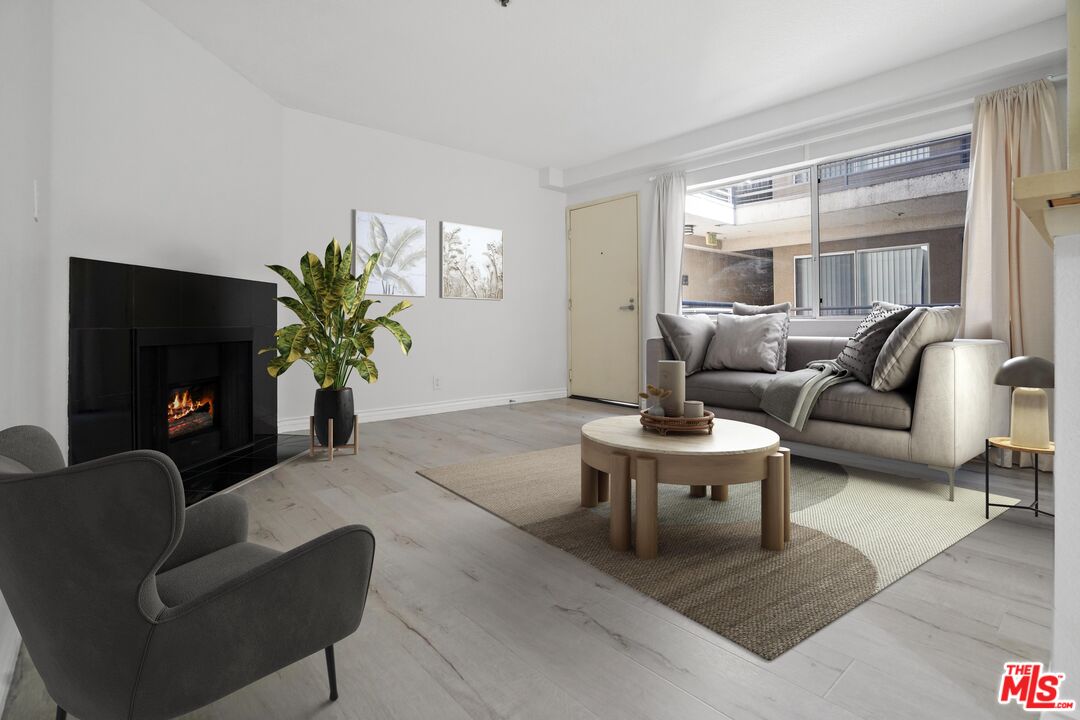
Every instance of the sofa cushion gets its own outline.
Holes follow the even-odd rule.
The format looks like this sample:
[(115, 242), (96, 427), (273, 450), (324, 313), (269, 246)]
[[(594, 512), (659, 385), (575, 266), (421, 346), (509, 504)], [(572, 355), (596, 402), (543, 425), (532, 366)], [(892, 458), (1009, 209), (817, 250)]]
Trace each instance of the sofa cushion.
[(823, 392), (809, 418), (814, 419), (825, 420), (886, 429), (906, 430), (911, 428), (913, 414), (913, 400), (908, 394), (901, 392), (879, 392), (859, 382), (846, 382), (834, 386)]
[(710, 317), (702, 315), (683, 316), (679, 315), (661, 313), (656, 316), (657, 323), (664, 339), (674, 359), (684, 361), (687, 376), (692, 375), (702, 369), (708, 347), (715, 333), (715, 325)]
[(783, 330), (779, 348), (779, 363), (777, 370), (782, 371), (786, 369), (786, 363), (789, 331), (790, 325), (790, 315), (791, 303), (787, 302), (773, 305), (752, 305), (733, 302), (733, 314), (742, 316), (766, 314), (782, 314), (786, 319), (783, 325)]
[(0, 475), (17, 474), (25, 474), (32, 473), (31, 469), (19, 462), (6, 456), (0, 455)]
[(788, 342), (786, 369), (790, 371), (805, 369), (811, 361), (830, 360), (836, 358), (846, 345), (848, 338), (803, 336), (790, 336)]
[(871, 383), (876, 362), (883, 346), (895, 328), (912, 312), (913, 308), (879, 301), (874, 301), (872, 310), (860, 324), (854, 334), (837, 357), (836, 362), (862, 383), (867, 385)]
[(780, 363), (780, 345), (788, 320), (787, 316), (779, 314), (768, 314), (745, 316), (721, 314), (716, 317), (716, 333), (709, 346), (703, 368), (709, 370), (731, 369), (735, 370), (776, 372)]
[(913, 381), (916, 376), (923, 348), (932, 343), (953, 341), (958, 333), (963, 312), (959, 306), (943, 307), (917, 307), (891, 333), (882, 348), (875, 365), (871, 385), (875, 390), (889, 391), (898, 389)]
[(773, 373), (728, 370), (704, 371), (686, 379), (686, 400), (699, 400), (708, 405), (734, 409), (759, 410), (760, 400), (759, 390), (755, 391), (755, 385), (762, 383), (761, 387), (777, 378), (781, 373)]
[[(859, 382), (847, 382), (828, 388), (819, 399), (809, 418), (887, 429), (905, 430), (910, 429), (913, 415), (913, 400), (908, 394), (901, 392), (879, 392)], [(724, 370), (720, 371), (703, 371), (686, 380), (686, 400), (702, 400), (706, 405), (730, 409), (760, 411), (760, 397), (768, 385), (787, 372), (769, 373)]]

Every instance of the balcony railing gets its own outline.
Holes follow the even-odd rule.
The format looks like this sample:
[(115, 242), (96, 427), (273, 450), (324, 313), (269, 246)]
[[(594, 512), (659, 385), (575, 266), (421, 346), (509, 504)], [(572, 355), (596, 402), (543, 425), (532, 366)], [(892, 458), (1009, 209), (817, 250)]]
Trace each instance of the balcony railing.
[(825, 164), (819, 166), (819, 193), (835, 192), (853, 187), (860, 187), (964, 169), (970, 166), (970, 135), (966, 134), (921, 144), (869, 154)]

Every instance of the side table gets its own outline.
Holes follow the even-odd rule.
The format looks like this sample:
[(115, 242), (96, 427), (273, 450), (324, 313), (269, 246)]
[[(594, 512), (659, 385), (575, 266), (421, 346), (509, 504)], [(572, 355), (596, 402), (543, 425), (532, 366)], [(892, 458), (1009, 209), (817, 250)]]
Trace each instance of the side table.
[(1043, 515), (1054, 517), (1053, 513), (1039, 510), (1039, 470), (1038, 456), (1034, 462), (1034, 483), (1035, 495), (1034, 502), (1029, 505), (1009, 505), (990, 502), (990, 448), (995, 447), (1005, 450), (1031, 453), (1037, 456), (1042, 454), (1053, 455), (1056, 447), (1052, 441), (1049, 448), (1033, 448), (1014, 444), (1009, 437), (991, 437), (986, 440), (984, 465), (985, 471), (985, 518), (989, 519), (990, 507), (1001, 507), (1033, 510), (1036, 516)]

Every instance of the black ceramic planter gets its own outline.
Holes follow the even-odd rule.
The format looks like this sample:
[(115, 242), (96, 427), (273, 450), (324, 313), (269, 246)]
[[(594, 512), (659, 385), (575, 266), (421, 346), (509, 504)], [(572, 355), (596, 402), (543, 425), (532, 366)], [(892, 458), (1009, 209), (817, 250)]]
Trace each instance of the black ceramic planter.
[(341, 389), (320, 389), (316, 391), (314, 406), (315, 430), (318, 441), (323, 446), (328, 446), (327, 421), (332, 418), (334, 422), (334, 443), (335, 448), (346, 446), (352, 434), (354, 415), (353, 393), (351, 388), (346, 387)]

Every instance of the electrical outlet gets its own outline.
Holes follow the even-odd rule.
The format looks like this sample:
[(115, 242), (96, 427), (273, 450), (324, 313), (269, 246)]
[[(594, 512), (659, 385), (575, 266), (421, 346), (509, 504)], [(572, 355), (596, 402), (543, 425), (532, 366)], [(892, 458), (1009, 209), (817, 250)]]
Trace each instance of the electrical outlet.
[(432, 381), (433, 390), (441, 390), (441, 376), (433, 376), (433, 383)]

